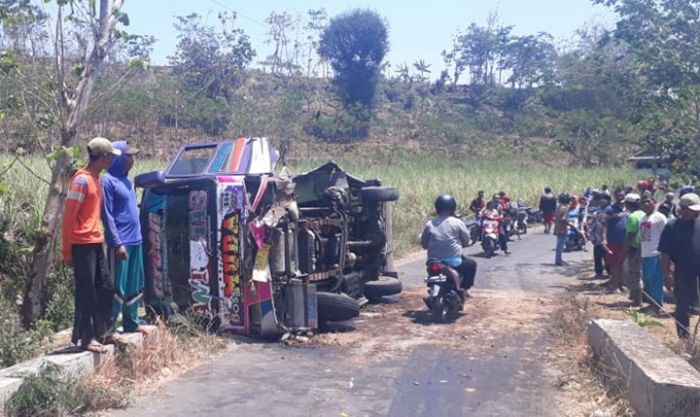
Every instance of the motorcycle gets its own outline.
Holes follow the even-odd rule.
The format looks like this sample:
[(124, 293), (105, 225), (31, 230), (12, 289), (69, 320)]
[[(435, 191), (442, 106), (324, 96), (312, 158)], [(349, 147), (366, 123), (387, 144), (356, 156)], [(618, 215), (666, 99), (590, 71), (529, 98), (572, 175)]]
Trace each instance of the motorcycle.
[(541, 211), (537, 208), (529, 207), (525, 209), (527, 217), (527, 220), (529, 224), (539, 223), (543, 222), (542, 221)]
[(481, 236), (482, 246), (486, 258), (490, 258), (495, 252), (499, 244), (498, 237), (499, 239), (499, 233), (500, 221), (498, 218), (484, 217), (482, 221)]
[(480, 240), (480, 222), (479, 218), (475, 219), (469, 219), (465, 220), (465, 224), (469, 232), (470, 238), (470, 246), (474, 244)]
[(528, 225), (528, 220), (527, 213), (525, 209), (519, 209), (516, 216), (515, 227), (518, 235), (525, 234), (527, 233)]
[(564, 251), (567, 252), (583, 250), (585, 243), (585, 239), (583, 235), (576, 224), (570, 223), (567, 229), (567, 234)]
[(457, 313), (463, 309), (464, 303), (462, 292), (459, 289), (459, 281), (461, 278), (457, 271), (452, 267), (442, 262), (431, 260), (427, 264), (427, 276), (424, 280), (428, 288), (428, 295), (424, 300), (430, 311), (431, 315), (436, 322), (443, 323), (455, 317)]

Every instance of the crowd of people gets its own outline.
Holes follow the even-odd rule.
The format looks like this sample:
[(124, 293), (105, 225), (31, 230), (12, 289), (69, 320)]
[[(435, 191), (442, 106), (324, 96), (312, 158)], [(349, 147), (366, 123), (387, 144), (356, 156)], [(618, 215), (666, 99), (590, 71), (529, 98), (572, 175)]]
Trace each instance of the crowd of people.
[[(548, 186), (540, 200), (540, 208), (545, 226), (544, 233), (553, 233), (556, 237), (555, 266), (566, 265), (563, 254), (567, 238), (572, 231), (593, 246), (595, 278), (600, 279), (609, 278), (602, 286), (613, 292), (620, 292), (625, 286), (628, 290), (631, 306), (653, 314), (661, 314), (664, 302), (664, 287), (673, 292), (676, 304), (675, 318), (679, 337), (687, 339), (690, 309), (698, 303), (700, 278), (700, 199), (692, 186), (683, 187), (679, 192), (679, 202), (675, 202), (676, 196), (672, 191), (664, 194), (664, 201), (658, 204), (656, 200), (656, 190), (652, 181), (642, 180), (637, 185), (637, 189), (618, 187), (611, 193), (606, 185), (600, 191), (589, 188), (580, 198), (563, 193), (556, 197)], [(650, 304), (642, 308), (644, 300)]]
[(87, 146), (89, 161), (86, 167), (80, 169), (72, 176), (66, 197), (62, 228), (63, 261), (74, 269), (75, 281), (75, 311), (72, 342), (85, 350), (98, 353), (105, 353), (105, 343), (125, 343), (124, 339), (116, 330), (117, 319), (121, 314), (123, 331), (148, 333), (148, 329), (139, 323), (138, 308), (143, 291), (144, 279), (141, 231), (135, 190), (127, 176), (139, 151), (124, 141), (111, 142), (104, 138), (98, 137), (91, 140)]

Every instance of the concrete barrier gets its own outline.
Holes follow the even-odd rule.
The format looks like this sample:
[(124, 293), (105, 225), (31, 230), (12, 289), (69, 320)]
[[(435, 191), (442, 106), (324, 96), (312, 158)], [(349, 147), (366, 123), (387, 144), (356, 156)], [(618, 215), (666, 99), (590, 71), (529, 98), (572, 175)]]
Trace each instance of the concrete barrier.
[(663, 345), (659, 340), (630, 320), (597, 319), (590, 322), (587, 329), (588, 341), (596, 357), (613, 372), (618, 372), (626, 392), (626, 397), (639, 417), (687, 417), (700, 416), (700, 374), (689, 364)]
[[(36, 374), (44, 363), (51, 363), (59, 366), (67, 372), (75, 376), (80, 376), (89, 374), (95, 371), (99, 365), (103, 363), (114, 355), (114, 345), (107, 345), (107, 352), (103, 354), (94, 353), (85, 351), (77, 351), (71, 348), (61, 350), (24, 362), (20, 363), (8, 368), (0, 369), (0, 416), (4, 407), (4, 403), (13, 393), (17, 391), (26, 376)], [(143, 342), (143, 335), (139, 333), (122, 334), (130, 344), (139, 345)], [(153, 325), (154, 332), (159, 330)]]

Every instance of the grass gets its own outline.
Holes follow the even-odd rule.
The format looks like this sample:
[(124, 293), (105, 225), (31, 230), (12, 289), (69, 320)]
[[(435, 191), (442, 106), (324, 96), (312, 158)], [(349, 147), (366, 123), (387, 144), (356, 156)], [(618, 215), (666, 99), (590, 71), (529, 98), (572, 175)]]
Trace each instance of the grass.
[[(631, 169), (609, 168), (590, 168), (566, 167), (554, 168), (521, 164), (511, 161), (486, 161), (454, 159), (447, 155), (434, 157), (428, 155), (378, 154), (361, 157), (352, 154), (336, 156), (336, 160), (347, 172), (362, 178), (380, 178), (384, 184), (398, 187), (401, 197), (394, 209), (394, 231), (398, 255), (418, 248), (417, 236), (432, 213), (434, 199), (441, 193), (451, 193), (457, 198), (460, 213), (467, 214), (469, 204), (479, 190), (484, 190), (487, 196), (500, 191), (505, 191), (514, 199), (520, 198), (529, 205), (536, 205), (545, 186), (549, 186), (557, 193), (565, 191), (579, 196), (587, 186), (598, 188), (603, 184), (607, 184), (612, 188), (617, 185), (634, 184), (636, 176)], [(307, 160), (290, 164), (296, 172), (302, 172), (316, 166), (326, 160)]]
[(163, 328), (145, 338), (140, 346), (128, 346), (117, 349), (116, 354), (102, 364), (95, 374), (79, 379), (53, 364), (43, 365), (38, 374), (28, 376), (17, 391), (8, 398), (5, 407), (5, 414), (9, 417), (50, 417), (74, 415), (83, 415), (106, 409), (123, 408), (128, 405), (128, 399), (141, 390), (211, 357), (228, 346), (225, 340), (207, 332), (192, 320), (186, 320), (183, 324), (169, 331)]

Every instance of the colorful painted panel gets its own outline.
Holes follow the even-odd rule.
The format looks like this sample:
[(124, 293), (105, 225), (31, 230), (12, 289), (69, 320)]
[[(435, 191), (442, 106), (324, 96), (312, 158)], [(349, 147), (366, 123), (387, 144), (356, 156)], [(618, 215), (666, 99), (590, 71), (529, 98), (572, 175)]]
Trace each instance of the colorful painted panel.
[(208, 315), (212, 315), (210, 279), (210, 267), (209, 256), (207, 252), (207, 247), (209, 239), (208, 230), (207, 202), (208, 200), (206, 191), (200, 190), (194, 190), (189, 192), (189, 202), (190, 276), (189, 283), (191, 287), (193, 304), (192, 308), (195, 313)]
[(243, 255), (242, 235), (246, 217), (246, 197), (244, 185), (231, 177), (220, 177), (219, 182), (219, 214), (220, 224), (219, 237), (221, 254), (219, 259), (220, 281), (219, 285), (222, 302), (222, 326), (224, 330), (242, 329), (245, 325), (245, 311), (243, 301), (243, 283), (241, 273), (241, 262)]

